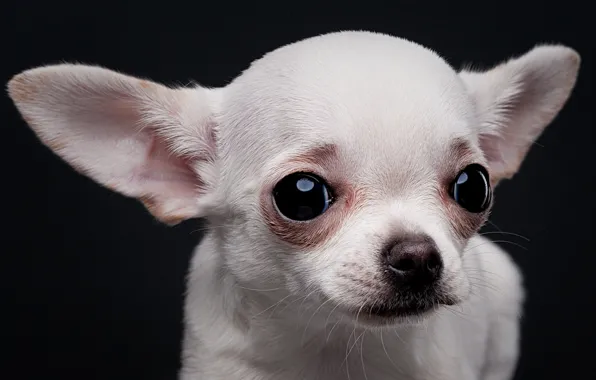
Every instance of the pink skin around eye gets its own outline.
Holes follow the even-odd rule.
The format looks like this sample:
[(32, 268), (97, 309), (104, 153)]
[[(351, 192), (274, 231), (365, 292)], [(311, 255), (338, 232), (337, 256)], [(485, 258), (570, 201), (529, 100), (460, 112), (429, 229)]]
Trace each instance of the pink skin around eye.
[(362, 192), (352, 186), (344, 179), (340, 177), (341, 170), (336, 170), (340, 164), (337, 154), (337, 148), (333, 145), (325, 145), (310, 150), (293, 158), (284, 164), (282, 171), (285, 175), (300, 171), (307, 172), (320, 171), (322, 167), (325, 172), (332, 173), (330, 177), (325, 178), (333, 190), (333, 204), (325, 213), (312, 220), (305, 222), (297, 222), (288, 220), (279, 215), (273, 204), (272, 192), (275, 182), (273, 181), (263, 188), (260, 201), (261, 210), (265, 221), (272, 233), (285, 243), (300, 248), (313, 248), (323, 244), (331, 238), (341, 227), (351, 212), (355, 210), (362, 201)]
[(486, 221), (489, 213), (490, 207), (485, 212), (477, 213), (470, 213), (457, 204), (450, 194), (452, 182), (462, 168), (473, 162), (477, 162), (480, 153), (474, 149), (470, 143), (463, 139), (457, 139), (451, 146), (448, 155), (449, 159), (445, 160), (446, 164), (441, 170), (445, 174), (441, 177), (437, 187), (437, 191), (440, 202), (444, 210), (446, 217), (450, 224), (453, 232), (458, 239), (463, 242), (470, 238)]

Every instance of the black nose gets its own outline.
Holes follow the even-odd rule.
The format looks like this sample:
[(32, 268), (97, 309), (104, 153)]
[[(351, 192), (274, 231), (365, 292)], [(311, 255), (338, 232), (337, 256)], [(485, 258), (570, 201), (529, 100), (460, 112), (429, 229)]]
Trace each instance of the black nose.
[(436, 281), (441, 275), (443, 268), (443, 263), (440, 255), (432, 239), (425, 236), (415, 236), (402, 239), (393, 244), (389, 249), (387, 255), (387, 263), (393, 277), (400, 285), (417, 286), (422, 286), (429, 285)]

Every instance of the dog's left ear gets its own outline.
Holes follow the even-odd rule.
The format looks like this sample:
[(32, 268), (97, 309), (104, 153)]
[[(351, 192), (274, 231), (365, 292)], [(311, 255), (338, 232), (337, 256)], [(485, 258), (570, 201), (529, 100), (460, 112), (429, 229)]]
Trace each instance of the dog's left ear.
[(569, 97), (575, 84), (580, 64), (580, 55), (570, 48), (558, 45), (543, 45), (536, 47), (522, 56), (511, 59), (487, 71), (482, 72), (462, 71), (460, 75), (472, 97), (475, 104), (479, 121), (479, 133), (481, 147), (488, 161), (491, 178), (494, 185), (502, 179), (511, 178), (518, 170), (531, 145), (540, 135), (544, 129), (557, 115)]

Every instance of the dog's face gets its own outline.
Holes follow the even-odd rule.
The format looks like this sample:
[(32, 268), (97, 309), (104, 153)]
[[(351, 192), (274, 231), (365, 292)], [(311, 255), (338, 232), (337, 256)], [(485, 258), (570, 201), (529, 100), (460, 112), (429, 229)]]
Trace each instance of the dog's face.
[(559, 112), (574, 86), (580, 58), (573, 50), (559, 46), (543, 46), (485, 72), (456, 72), (434, 53), (411, 42), (379, 34), (348, 32), (313, 38), (274, 51), (258, 61), (228, 86), (218, 89), (173, 89), (99, 68), (62, 65), (30, 70), (12, 79), (8, 91), (27, 121), (46, 144), (78, 169), (109, 188), (140, 199), (159, 220), (172, 223), (198, 216), (210, 219), (227, 267), (241, 284), (250, 288), (279, 288), (326, 303), (361, 322), (377, 325), (396, 322), (434, 310), (438, 305), (458, 303), (468, 295), (470, 285), (462, 260), (468, 239), (484, 224), (490, 210), (494, 185), (516, 172), (532, 143)]

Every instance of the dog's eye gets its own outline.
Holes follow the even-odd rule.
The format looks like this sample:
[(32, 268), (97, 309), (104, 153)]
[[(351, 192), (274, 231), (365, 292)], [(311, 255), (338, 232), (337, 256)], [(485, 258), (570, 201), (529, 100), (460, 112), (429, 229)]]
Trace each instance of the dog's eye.
[(463, 169), (458, 175), (452, 185), (451, 194), (453, 198), (460, 206), (469, 211), (474, 213), (478, 213), (486, 210), (490, 204), (491, 198), (491, 190), (489, 182), (489, 175), (485, 168), (478, 164), (472, 164)]
[(291, 220), (298, 221), (307, 221), (313, 219), (322, 214), (327, 210), (331, 203), (332, 197), (329, 189), (323, 180), (313, 174), (303, 173), (295, 173), (287, 176), (280, 181), (274, 188), (273, 195), (276, 206), (281, 215)]

